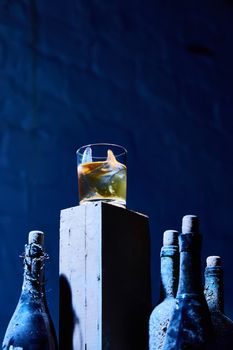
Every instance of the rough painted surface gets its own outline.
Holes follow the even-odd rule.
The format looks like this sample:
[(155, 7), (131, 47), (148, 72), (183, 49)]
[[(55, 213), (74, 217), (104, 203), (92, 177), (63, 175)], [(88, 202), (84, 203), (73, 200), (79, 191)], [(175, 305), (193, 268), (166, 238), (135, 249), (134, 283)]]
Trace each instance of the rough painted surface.
[(60, 209), (77, 205), (77, 194), (75, 150), (83, 144), (95, 141), (112, 141), (124, 145), (129, 151), (129, 165), (128, 208), (149, 214), (151, 222), (153, 269), (154, 283), (153, 287), (154, 301), (158, 300), (159, 286), (159, 253), (163, 230), (170, 227), (180, 227), (180, 218), (187, 213), (197, 213), (201, 219), (204, 238), (204, 256), (215, 254), (221, 255), (224, 260), (226, 284), (226, 314), (233, 318), (231, 256), (231, 249), (233, 241), (231, 220), (233, 189), (232, 135), (233, 129), (233, 51), (232, 47), (233, 25), (233, 8), (231, 0), (220, 1), (200, 0), (181, 1), (139, 0), (85, 0), (73, 1), (19, 0), (1, 0), (0, 5), (0, 219), (1, 245), (0, 292), (0, 339), (13, 312), (19, 296), (22, 275), (19, 255), (29, 229), (41, 229), (48, 234), (46, 246), (50, 259), (47, 269), (47, 293), (52, 316), (57, 319), (58, 312), (58, 237)]

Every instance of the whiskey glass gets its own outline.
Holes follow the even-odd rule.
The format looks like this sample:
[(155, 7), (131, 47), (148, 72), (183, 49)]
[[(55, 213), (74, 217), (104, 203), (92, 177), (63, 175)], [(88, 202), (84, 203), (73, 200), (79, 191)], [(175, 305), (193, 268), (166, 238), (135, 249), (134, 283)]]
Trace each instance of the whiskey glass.
[(126, 207), (126, 197), (127, 175), (127, 150), (123, 147), (119, 145), (107, 143), (94, 143), (96, 144), (91, 144), (80, 147), (77, 151), (77, 165), (78, 183), (80, 204), (96, 201), (102, 201), (123, 207)]

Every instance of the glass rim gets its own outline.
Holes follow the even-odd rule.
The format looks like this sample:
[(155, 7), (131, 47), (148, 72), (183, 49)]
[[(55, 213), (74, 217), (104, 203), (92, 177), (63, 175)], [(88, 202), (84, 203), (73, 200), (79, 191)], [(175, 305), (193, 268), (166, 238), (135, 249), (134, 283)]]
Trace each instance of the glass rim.
[[(114, 154), (115, 157), (119, 157), (125, 155), (127, 155), (127, 149), (123, 146), (117, 144), (111, 143), (91, 143), (93, 144), (88, 144), (80, 147), (80, 148), (77, 149), (76, 154), (80, 156), (81, 156), (84, 154), (80, 152), (82, 149), (86, 149), (87, 147), (96, 146), (112, 146), (120, 149), (123, 150), (122, 152), (118, 154)], [(93, 156), (94, 159), (100, 159), (104, 158), (104, 156)]]

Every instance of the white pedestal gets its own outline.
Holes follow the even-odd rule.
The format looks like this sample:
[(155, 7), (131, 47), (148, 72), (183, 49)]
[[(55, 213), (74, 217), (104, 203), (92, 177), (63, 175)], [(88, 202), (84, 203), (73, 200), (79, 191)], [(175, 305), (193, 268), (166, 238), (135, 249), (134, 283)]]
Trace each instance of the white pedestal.
[(105, 203), (96, 202), (67, 209), (61, 211), (60, 232), (60, 350), (146, 350), (148, 346), (148, 320), (151, 309), (150, 270), (150, 250), (148, 218), (144, 215)]

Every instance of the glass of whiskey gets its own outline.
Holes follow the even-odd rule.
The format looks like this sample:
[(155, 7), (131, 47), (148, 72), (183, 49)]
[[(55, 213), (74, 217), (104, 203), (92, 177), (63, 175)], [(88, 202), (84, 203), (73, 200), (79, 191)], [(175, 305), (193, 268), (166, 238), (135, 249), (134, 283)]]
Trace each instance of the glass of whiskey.
[(126, 189), (127, 169), (126, 164), (127, 150), (123, 147), (115, 144), (101, 143), (97, 143), (80, 147), (77, 151), (77, 163), (78, 183), (80, 204), (96, 201), (102, 201), (117, 205), (122, 207), (126, 207)]

